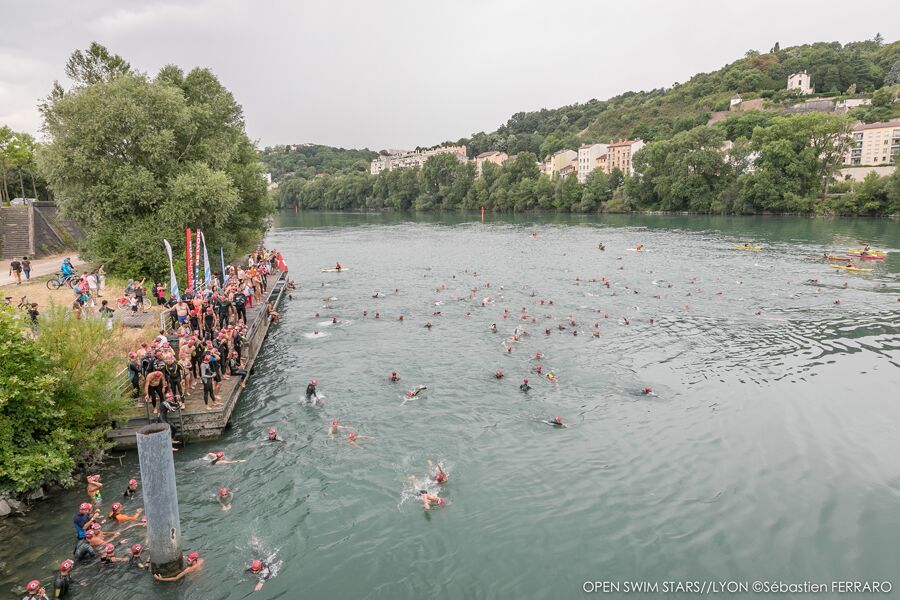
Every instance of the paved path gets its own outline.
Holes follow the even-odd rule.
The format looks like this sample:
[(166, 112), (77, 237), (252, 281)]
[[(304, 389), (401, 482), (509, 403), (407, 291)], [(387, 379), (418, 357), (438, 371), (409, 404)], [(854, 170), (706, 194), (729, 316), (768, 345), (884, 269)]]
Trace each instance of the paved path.
[[(63, 259), (67, 256), (71, 257), (73, 266), (77, 269), (85, 263), (74, 253), (51, 256), (30, 261), (32, 265), (31, 276), (32, 279), (38, 277), (58, 272)], [(9, 274), (11, 260), (7, 260), (2, 262), (2, 270), (0, 270), (0, 286), (7, 285), (15, 282), (15, 279)]]

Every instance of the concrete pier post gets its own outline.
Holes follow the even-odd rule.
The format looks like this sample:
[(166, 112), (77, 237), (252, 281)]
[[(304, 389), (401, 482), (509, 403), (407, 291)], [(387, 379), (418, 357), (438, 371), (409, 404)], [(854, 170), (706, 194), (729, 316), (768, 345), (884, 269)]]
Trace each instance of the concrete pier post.
[(168, 576), (178, 573), (182, 568), (181, 532), (172, 446), (171, 431), (167, 424), (159, 423), (145, 426), (137, 432), (136, 437), (139, 459), (144, 502), (144, 509), (147, 519), (148, 538), (151, 561), (151, 569), (153, 573)]

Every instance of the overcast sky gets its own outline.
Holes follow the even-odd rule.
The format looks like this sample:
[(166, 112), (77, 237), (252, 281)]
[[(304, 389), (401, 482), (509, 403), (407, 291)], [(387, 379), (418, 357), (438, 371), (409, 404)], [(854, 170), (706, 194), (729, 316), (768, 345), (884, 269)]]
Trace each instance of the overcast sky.
[(96, 40), (127, 59), (136, 69), (153, 74), (164, 64), (210, 67), (243, 107), (249, 136), (263, 145), (310, 142), (346, 147), (401, 148), (430, 145), (497, 128), (515, 112), (606, 98), (625, 91), (662, 87), (717, 68), (742, 56), (748, 49), (767, 50), (777, 41), (783, 46), (822, 41), (851, 41), (871, 38), (879, 30), (888, 42), (900, 38), (900, 1), (876, 0), (855, 6), (842, 0), (757, 0), (753, 2), (662, 0), (571, 0), (564, 2), (521, 0), (292, 0), (276, 1), (254, 0), (74, 0), (0, 0), (4, 34), (0, 39), (0, 124), (37, 134), (41, 125), (35, 103), (48, 92), (54, 79), (64, 80), (63, 65), (71, 52)]

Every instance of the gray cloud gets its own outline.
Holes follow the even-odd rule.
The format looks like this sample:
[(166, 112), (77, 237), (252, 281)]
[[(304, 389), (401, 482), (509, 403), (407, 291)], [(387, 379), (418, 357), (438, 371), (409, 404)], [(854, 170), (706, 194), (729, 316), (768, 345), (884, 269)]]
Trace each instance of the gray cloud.
[(0, 40), (0, 124), (36, 133), (41, 127), (36, 102), (48, 92), (54, 79), (64, 80), (63, 65), (70, 52), (97, 40), (123, 56), (137, 68), (152, 74), (165, 64), (210, 67), (243, 105), (249, 134), (263, 145), (293, 142), (314, 142), (347, 147), (410, 147), (437, 143), (496, 128), (515, 112), (609, 97), (625, 91), (667, 86), (699, 72), (713, 70), (743, 55), (749, 49), (768, 50), (777, 40), (783, 46), (820, 41), (850, 41), (870, 38), (879, 30), (889, 42), (900, 35), (900, 3), (887, 0), (867, 3), (865, 13), (878, 19), (857, 18), (853, 8), (836, 0), (791, 2), (762, 0), (749, 4), (646, 0), (617, 3), (581, 0), (564, 3), (523, 0), (263, 1), (239, 0), (143, 1), (82, 0), (75, 2), (0, 0), (5, 22), (22, 24)]

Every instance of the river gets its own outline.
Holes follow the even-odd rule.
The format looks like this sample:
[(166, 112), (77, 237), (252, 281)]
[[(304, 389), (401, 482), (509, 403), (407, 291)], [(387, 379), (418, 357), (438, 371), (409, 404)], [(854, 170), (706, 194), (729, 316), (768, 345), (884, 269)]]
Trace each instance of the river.
[[(283, 306), (226, 436), (217, 442), (190, 445), (175, 455), (185, 548), (206, 557), (206, 571), (176, 584), (158, 584), (123, 567), (100, 574), (94, 565), (76, 567), (77, 598), (548, 598), (581, 598), (584, 581), (890, 581), (900, 585), (900, 289), (900, 223), (891, 220), (670, 216), (490, 216), (483, 226), (477, 216), (286, 213), (278, 215), (265, 243), (283, 251), (299, 288)], [(2, 589), (17, 592), (32, 577), (48, 582), (55, 565), (72, 551), (72, 515), (84, 495), (81, 487), (38, 504), (27, 516), (0, 522)], [(870, 273), (846, 273), (807, 258), (825, 250), (844, 251), (861, 240), (896, 251)], [(448, 505), (426, 512), (413, 496), (409, 476), (426, 477), (428, 460), (443, 462), (451, 478), (440, 490)], [(136, 455), (130, 453), (104, 470), (106, 508), (137, 472)], [(256, 595), (245, 570), (251, 558), (271, 558), (278, 574)], [(298, 401), (310, 378), (317, 377), (325, 408), (306, 407)], [(247, 463), (213, 467), (201, 460), (204, 453), (219, 449)], [(224, 513), (212, 497), (222, 485), (235, 489), (234, 509)], [(530, 332), (508, 355), (500, 343), (522, 325)], [(325, 426), (335, 417), (351, 428), (330, 439)], [(405, 401), (402, 392), (422, 383), (429, 388), (423, 397)], [(557, 383), (534, 374), (535, 352)], [(287, 440), (281, 445), (262, 441), (271, 425)], [(765, 246), (759, 253), (732, 249), (745, 240)], [(541, 421), (557, 414), (570, 425), (558, 430)], [(344, 437), (350, 429), (366, 436), (354, 447)], [(532, 382), (527, 395), (517, 389), (523, 376)], [(322, 273), (340, 260), (347, 272)], [(386, 381), (394, 368), (403, 379), (398, 385)], [(518, 320), (524, 306), (537, 323)], [(626, 251), (642, 243), (648, 252)], [(578, 323), (575, 337), (567, 315)], [(650, 385), (657, 396), (639, 393)]]

